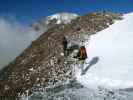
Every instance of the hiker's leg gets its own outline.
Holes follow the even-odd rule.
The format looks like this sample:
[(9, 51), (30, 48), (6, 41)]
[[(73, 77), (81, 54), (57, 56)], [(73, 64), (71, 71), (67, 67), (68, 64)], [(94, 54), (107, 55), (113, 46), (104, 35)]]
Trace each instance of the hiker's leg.
[(81, 60), (81, 73), (83, 73), (84, 69), (84, 60)]
[(66, 48), (64, 46), (63, 51), (64, 51), (64, 55), (66, 58)]
[(65, 52), (66, 53), (65, 56), (68, 56), (68, 49), (66, 49)]

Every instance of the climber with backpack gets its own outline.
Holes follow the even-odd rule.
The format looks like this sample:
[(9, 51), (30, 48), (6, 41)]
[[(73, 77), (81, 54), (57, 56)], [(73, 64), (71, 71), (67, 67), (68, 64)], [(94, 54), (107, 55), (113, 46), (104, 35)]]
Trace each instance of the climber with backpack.
[(80, 48), (77, 56), (79, 60), (83, 60), (84, 61), (87, 57), (86, 49), (85, 46), (81, 46)]
[(83, 74), (84, 63), (87, 58), (87, 54), (86, 49), (84, 45), (82, 45), (79, 49), (79, 50), (76, 57), (73, 58), (78, 58), (80, 62), (81, 66), (81, 71)]

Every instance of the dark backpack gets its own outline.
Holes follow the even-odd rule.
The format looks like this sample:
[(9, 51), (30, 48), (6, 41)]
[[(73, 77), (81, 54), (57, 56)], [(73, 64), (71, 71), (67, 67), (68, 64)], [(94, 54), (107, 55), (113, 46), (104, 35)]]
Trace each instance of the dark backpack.
[(87, 57), (86, 49), (85, 46), (81, 46), (79, 50), (78, 57), (80, 60), (85, 60)]

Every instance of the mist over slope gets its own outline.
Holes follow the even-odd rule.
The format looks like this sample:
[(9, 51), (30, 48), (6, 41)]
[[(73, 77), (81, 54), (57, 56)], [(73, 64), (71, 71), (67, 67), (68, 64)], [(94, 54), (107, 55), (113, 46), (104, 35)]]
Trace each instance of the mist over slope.
[(31, 42), (31, 41), (35, 40), (38, 36), (37, 32), (34, 31), (34, 30), (23, 27), (21, 24), (16, 21), (9, 20), (2, 17), (0, 19), (0, 69), (4, 66), (6, 65), (22, 52)]

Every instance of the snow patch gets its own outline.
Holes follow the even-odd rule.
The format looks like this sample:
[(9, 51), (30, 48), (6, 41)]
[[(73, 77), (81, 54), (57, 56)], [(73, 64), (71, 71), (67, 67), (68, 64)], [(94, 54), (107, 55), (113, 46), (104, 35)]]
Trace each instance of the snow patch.
[(119, 21), (117, 21), (112, 25), (108, 28), (92, 36), (90, 40), (88, 45), (86, 45), (87, 49), (88, 61), (95, 57), (99, 57), (99, 61), (95, 64), (89, 68), (85, 75), (81, 75), (80, 69), (77, 69), (76, 75), (77, 79), (79, 82), (87, 87), (97, 88), (98, 86), (102, 86), (108, 88), (112, 88), (116, 89), (123, 88), (128, 88), (133, 87), (133, 77), (132, 79), (133, 73), (133, 44), (132, 46), (133, 40), (133, 27), (132, 29), (133, 23), (133, 13), (132, 13), (124, 15), (123, 20)]
[(66, 24), (72, 22), (70, 21), (78, 17), (78, 15), (77, 14), (69, 13), (58, 13), (50, 16), (48, 16), (49, 21), (50, 20), (56, 19), (58, 21), (55, 23), (59, 24), (63, 23)]

